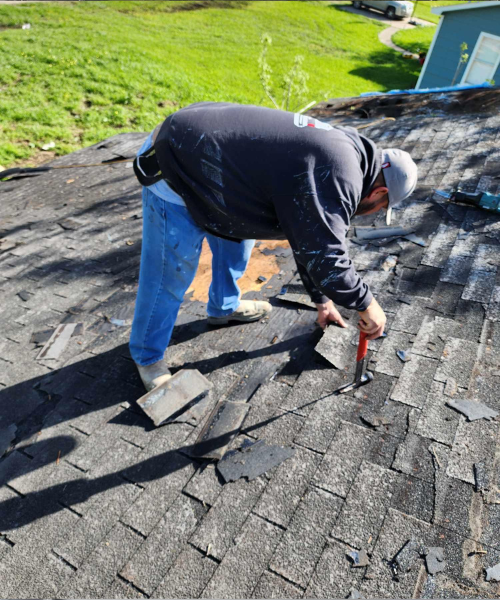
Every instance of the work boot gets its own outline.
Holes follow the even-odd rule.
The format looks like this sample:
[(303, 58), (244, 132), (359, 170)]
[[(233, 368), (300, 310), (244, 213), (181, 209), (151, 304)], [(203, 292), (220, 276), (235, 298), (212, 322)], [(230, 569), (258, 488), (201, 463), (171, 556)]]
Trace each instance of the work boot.
[(221, 325), (229, 323), (230, 321), (245, 322), (251, 322), (256, 321), (268, 316), (272, 309), (271, 304), (265, 301), (258, 301), (242, 300), (236, 310), (228, 315), (218, 317), (208, 316), (208, 323), (212, 325)]
[(141, 379), (145, 387), (148, 392), (157, 387), (172, 377), (171, 373), (165, 363), (164, 359), (158, 362), (145, 366), (143, 366), (136, 364)]

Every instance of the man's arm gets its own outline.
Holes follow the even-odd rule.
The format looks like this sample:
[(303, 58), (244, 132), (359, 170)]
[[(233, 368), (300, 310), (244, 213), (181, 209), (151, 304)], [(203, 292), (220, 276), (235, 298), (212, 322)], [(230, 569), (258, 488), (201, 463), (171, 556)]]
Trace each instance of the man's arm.
[(373, 339), (381, 334), (385, 325), (385, 315), (368, 288), (356, 271), (348, 256), (346, 238), (350, 220), (346, 207), (350, 204), (334, 199), (320, 200), (317, 195), (312, 194), (295, 198), (279, 198), (275, 203), (280, 223), (292, 247), (301, 277), (314, 302), (318, 304), (319, 322), (323, 311), (324, 322), (333, 321), (341, 324), (341, 318), (332, 303), (317, 301), (324, 300), (319, 294), (344, 307), (357, 310), (360, 314), (359, 326)]

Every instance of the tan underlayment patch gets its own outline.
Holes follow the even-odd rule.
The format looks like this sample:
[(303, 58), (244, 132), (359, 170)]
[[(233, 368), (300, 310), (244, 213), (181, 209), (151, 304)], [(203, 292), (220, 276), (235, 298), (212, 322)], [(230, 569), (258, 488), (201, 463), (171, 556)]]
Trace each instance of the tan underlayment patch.
[[(247, 269), (245, 273), (238, 283), (243, 294), (250, 291), (259, 291), (268, 281), (273, 275), (278, 274), (281, 268), (279, 264), (276, 256), (271, 254), (267, 255), (262, 252), (266, 249), (273, 250), (277, 248), (281, 248), (285, 249), (289, 247), (288, 242), (283, 240), (269, 240), (260, 242), (259, 247), (254, 247)], [(212, 277), (211, 263), (212, 259), (212, 255), (208, 243), (204, 240), (198, 269), (194, 280), (186, 294), (192, 293), (190, 299), (204, 302), (208, 302), (208, 292)], [(258, 281), (258, 276), (262, 276), (266, 278), (265, 282)]]

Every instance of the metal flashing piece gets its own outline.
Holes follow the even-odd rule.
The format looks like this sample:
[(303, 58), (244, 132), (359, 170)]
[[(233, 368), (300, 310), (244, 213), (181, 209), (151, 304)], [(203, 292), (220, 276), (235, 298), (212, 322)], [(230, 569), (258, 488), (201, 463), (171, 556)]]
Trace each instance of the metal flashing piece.
[(230, 443), (238, 433), (250, 407), (247, 403), (241, 402), (221, 401), (216, 405), (196, 441), (189, 453), (192, 457), (220, 460), (224, 455)]
[(423, 247), (426, 247), (426, 242), (421, 238), (417, 236), (413, 233), (403, 236), (403, 240), (404, 239), (411, 242)]
[(446, 401), (446, 404), (466, 416), (469, 421), (474, 421), (483, 418), (491, 421), (500, 414), (484, 404), (473, 400), (458, 399), (456, 400), (450, 400)]
[(267, 445), (262, 439), (254, 443), (245, 440), (241, 447), (227, 453), (217, 464), (217, 468), (224, 479), (226, 483), (237, 480), (244, 477), (250, 481), (261, 475), (272, 468), (280, 464), (295, 454), (294, 449), (276, 445)]
[[(213, 386), (199, 371), (190, 369), (182, 369), (165, 382), (140, 398), (137, 403), (140, 407), (152, 420), (156, 426), (171, 422), (191, 409), (204, 398)], [(181, 420), (189, 420), (191, 416)]]

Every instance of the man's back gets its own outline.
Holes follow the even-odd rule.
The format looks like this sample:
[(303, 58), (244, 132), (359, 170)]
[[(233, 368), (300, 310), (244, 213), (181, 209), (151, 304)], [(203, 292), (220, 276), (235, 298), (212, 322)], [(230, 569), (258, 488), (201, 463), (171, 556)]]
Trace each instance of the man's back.
[(335, 128), (305, 116), (267, 108), (220, 103), (198, 103), (181, 110), (168, 117), (162, 127), (155, 145), (162, 172), (185, 201), (196, 221), (210, 231), (239, 239), (284, 237), (283, 228), (277, 215), (281, 208), (293, 210), (292, 203), (326, 202), (332, 211), (336, 202), (343, 202), (348, 215), (352, 215), (360, 199), (373, 183), (380, 169), (379, 153), (373, 143), (350, 128)]

